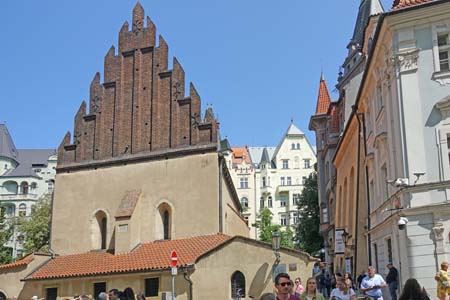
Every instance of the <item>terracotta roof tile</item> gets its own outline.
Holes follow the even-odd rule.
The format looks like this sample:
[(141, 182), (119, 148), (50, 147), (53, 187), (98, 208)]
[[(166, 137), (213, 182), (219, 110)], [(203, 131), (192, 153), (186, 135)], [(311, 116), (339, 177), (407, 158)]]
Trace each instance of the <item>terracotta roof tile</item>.
[(434, 1), (432, 0), (394, 0), (392, 8), (393, 10), (413, 6), (424, 3)]
[(131, 217), (141, 194), (141, 190), (136, 190), (134, 191), (126, 191), (116, 212), (115, 217), (115, 218), (130, 217)]
[(170, 268), (170, 254), (172, 250), (176, 250), (178, 257), (178, 266), (183, 266), (194, 263), (200, 256), (224, 243), (232, 237), (221, 234), (213, 234), (215, 235), (200, 236), (182, 239), (144, 243), (133, 252), (116, 255), (104, 252), (90, 252), (86, 253), (62, 256), (57, 256), (35, 272), (25, 279), (28, 280), (35, 280), (57, 278), (62, 278), (120, 273), (138, 271), (165, 269)]
[(30, 254), (17, 261), (12, 263), (1, 265), (0, 264), (0, 269), (14, 268), (15, 267), (28, 265), (34, 259), (34, 255), (32, 254)]
[(246, 163), (250, 165), (252, 164), (251, 160), (247, 147), (232, 147), (233, 155), (232, 161), (233, 165), (236, 164), (240, 164), (245, 160)]
[(331, 98), (325, 81), (322, 76), (320, 83), (318, 97), (316, 109), (316, 115), (323, 114), (327, 113), (329, 106), (331, 102)]

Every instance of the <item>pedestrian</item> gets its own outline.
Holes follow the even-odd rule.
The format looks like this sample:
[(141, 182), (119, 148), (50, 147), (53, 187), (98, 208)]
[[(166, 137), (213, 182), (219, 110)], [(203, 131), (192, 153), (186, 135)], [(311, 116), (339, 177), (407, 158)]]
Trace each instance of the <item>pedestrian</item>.
[(435, 279), (437, 282), (437, 295), (440, 300), (445, 300), (446, 296), (446, 295), (450, 295), (450, 275), (448, 270), (449, 264), (447, 261), (442, 261), (440, 271), (436, 274)]
[(295, 284), (295, 294), (297, 297), (301, 297), (300, 296), (304, 291), (305, 290), (302, 284), (301, 279), (300, 277), (297, 277), (294, 282)]
[(325, 288), (325, 275), (323, 270), (318, 274), (316, 276), (316, 280), (317, 288), (319, 293), (324, 294)]
[(386, 282), (388, 285), (391, 298), (391, 300), (397, 300), (398, 279), (398, 270), (394, 267), (392, 263), (388, 263), (387, 266), (387, 267), (389, 270), (388, 274), (386, 278)]
[(124, 293), (126, 297), (127, 300), (136, 300), (135, 297), (135, 295), (133, 289), (131, 287), (127, 287), (126, 289), (125, 287)]
[(357, 289), (360, 289), (361, 283), (363, 279), (366, 275), (366, 274), (364, 270), (361, 270), (360, 274), (357, 278)]
[(373, 266), (369, 266), (368, 269), (368, 276), (364, 277), (361, 283), (361, 290), (363, 293), (371, 298), (378, 300), (383, 300), (381, 288), (387, 286), (386, 282), (385, 281), (381, 275), (375, 273), (375, 269)]
[(349, 288), (353, 288), (353, 281), (350, 273), (348, 272), (347, 271), (344, 275), (344, 282)]
[(355, 292), (351, 287), (346, 284), (345, 279), (341, 278), (339, 278), (336, 284), (336, 288), (331, 291), (330, 300), (356, 300), (356, 294)]
[(325, 284), (326, 296), (329, 296), (331, 291), (332, 281), (332, 279), (329, 273), (327, 273), (325, 279)]
[(399, 300), (430, 300), (424, 288), (421, 288), (420, 285), (416, 279), (412, 278), (411, 278), (406, 281), (401, 294), (399, 298)]
[(301, 300), (323, 300), (325, 299), (323, 295), (317, 291), (317, 287), (316, 280), (314, 277), (312, 277), (307, 280), (306, 289), (302, 295), (300, 297)]
[(99, 300), (108, 300), (108, 296), (105, 292), (101, 292), (100, 294), (99, 292), (98, 299)]
[(277, 300), (299, 300), (299, 298), (295, 295), (291, 294), (291, 291), (293, 287), (293, 284), (291, 280), (289, 275), (286, 273), (279, 273), (275, 278), (275, 287), (277, 291)]
[(109, 300), (119, 300), (119, 293), (118, 289), (112, 289), (108, 292), (108, 296)]

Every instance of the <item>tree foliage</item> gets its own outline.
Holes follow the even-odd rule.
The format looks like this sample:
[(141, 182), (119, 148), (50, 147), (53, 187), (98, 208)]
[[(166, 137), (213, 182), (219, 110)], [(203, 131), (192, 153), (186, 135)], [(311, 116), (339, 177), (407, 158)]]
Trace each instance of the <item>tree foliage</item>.
[(5, 217), (5, 209), (4, 207), (0, 207), (0, 264), (4, 264), (12, 262), (12, 253), (11, 248), (5, 246), (5, 245), (9, 240), (12, 234), (12, 228), (9, 224), (8, 220)]
[(318, 192), (317, 173), (314, 172), (307, 178), (298, 203), (299, 221), (295, 231), (295, 236), (294, 240), (300, 249), (311, 254), (315, 253), (323, 248), (323, 238), (320, 233), (320, 210), (318, 196)]
[(272, 236), (274, 231), (276, 230), (280, 233), (281, 239), (280, 246), (286, 247), (293, 248), (293, 232), (288, 227), (285, 231), (281, 231), (281, 226), (279, 225), (272, 224), (272, 220), (273, 214), (268, 208), (262, 208), (260, 212), (255, 223), (253, 226), (259, 229), (259, 238), (260, 240), (268, 243), (272, 243)]
[(29, 253), (35, 251), (46, 251), (49, 249), (50, 231), (51, 200), (51, 194), (44, 194), (32, 207), (32, 212), (29, 218), (22, 217), (19, 221), (19, 231), (23, 234), (25, 239), (24, 244), (24, 253)]

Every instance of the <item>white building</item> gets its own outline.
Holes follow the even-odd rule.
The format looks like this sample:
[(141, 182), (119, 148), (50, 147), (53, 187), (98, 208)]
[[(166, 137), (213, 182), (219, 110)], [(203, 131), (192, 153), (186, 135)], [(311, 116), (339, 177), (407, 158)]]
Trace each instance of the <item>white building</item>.
[[(16, 149), (16, 148), (5, 124), (0, 124), (0, 202), (1, 212), (6, 218), (24, 216), (30, 216), (31, 212), (31, 207), (43, 194), (53, 192), (57, 158), (56, 153), (54, 149)], [(22, 254), (23, 235), (15, 231), (10, 242), (6, 246), (11, 247), (13, 257), (20, 257)]]
[[(233, 152), (228, 160), (230, 171), (239, 197), (244, 208), (243, 213), (250, 226), (254, 223), (261, 208), (269, 208), (273, 214), (272, 222), (281, 226), (285, 229), (289, 226), (295, 225), (298, 221), (298, 212), (297, 201), (302, 191), (306, 179), (314, 169), (312, 168), (316, 162), (316, 158), (314, 150), (306, 138), (305, 134), (292, 123), (291, 123), (277, 147), (232, 147)], [(258, 238), (258, 233), (256, 228), (251, 227), (251, 237)]]

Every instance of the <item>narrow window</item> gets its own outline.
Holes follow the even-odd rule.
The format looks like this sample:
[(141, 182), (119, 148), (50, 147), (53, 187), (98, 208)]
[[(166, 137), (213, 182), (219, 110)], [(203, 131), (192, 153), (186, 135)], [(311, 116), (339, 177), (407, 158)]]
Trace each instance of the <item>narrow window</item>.
[(232, 299), (238, 299), (245, 298), (246, 292), (245, 282), (245, 278), (243, 274), (239, 271), (235, 271), (231, 277), (231, 291)]
[(101, 249), (106, 249), (106, 244), (107, 224), (107, 219), (105, 215), (101, 220), (101, 230), (100, 228), (101, 236)]
[(25, 203), (21, 203), (19, 206), (19, 216), (21, 217), (25, 217), (26, 215), (26, 211), (27, 207)]
[(157, 297), (159, 293), (159, 278), (146, 278), (145, 281), (145, 296), (148, 297)]
[(291, 177), (287, 177), (287, 185), (290, 186), (292, 185), (292, 182)]
[(446, 71), (450, 69), (449, 58), (450, 45), (449, 40), (449, 35), (447, 32), (446, 34), (442, 34), (438, 35), (438, 39), (439, 57), (440, 71)]
[(287, 195), (283, 194), (281, 195), (280, 196), (280, 207), (286, 207), (287, 199)]
[(58, 293), (57, 288), (46, 288), (46, 299), (49, 300), (55, 300), (57, 299), (57, 295)]
[(282, 161), (282, 168), (285, 169), (289, 169), (289, 160), (285, 159), (283, 160)]
[(280, 222), (281, 226), (285, 226), (287, 225), (287, 221), (286, 216), (287, 215), (283, 214), (281, 215), (280, 216)]
[(268, 199), (268, 207), (271, 208), (273, 207), (273, 203), (272, 196), (269, 196)]
[(264, 199), (262, 196), (260, 199), (260, 207), (261, 209), (264, 208)]
[(388, 262), (392, 263), (393, 259), (392, 250), (392, 242), (391, 238), (387, 238), (389, 239), (386, 239), (387, 250)]
[(311, 160), (309, 159), (304, 159), (304, 168), (307, 169), (311, 168), (311, 164), (310, 166)]
[(164, 240), (166, 240), (170, 239), (169, 228), (169, 213), (166, 209), (166, 211), (164, 211), (163, 218), (164, 236)]
[(282, 177), (281, 176), (280, 181), (281, 186), (285, 186), (285, 177)]
[(248, 198), (244, 197), (242, 198), (241, 199), (241, 206), (244, 208), (248, 208), (249, 204), (248, 203)]
[(266, 177), (262, 177), (262, 187), (266, 187)]

